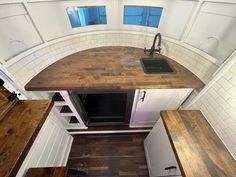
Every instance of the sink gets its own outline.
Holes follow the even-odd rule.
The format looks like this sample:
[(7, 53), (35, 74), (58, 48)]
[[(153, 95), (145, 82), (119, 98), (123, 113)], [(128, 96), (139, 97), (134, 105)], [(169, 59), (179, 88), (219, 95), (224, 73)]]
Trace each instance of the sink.
[(143, 69), (146, 74), (166, 74), (164, 73), (168, 74), (175, 73), (175, 70), (173, 68), (165, 58), (141, 58), (140, 61)]

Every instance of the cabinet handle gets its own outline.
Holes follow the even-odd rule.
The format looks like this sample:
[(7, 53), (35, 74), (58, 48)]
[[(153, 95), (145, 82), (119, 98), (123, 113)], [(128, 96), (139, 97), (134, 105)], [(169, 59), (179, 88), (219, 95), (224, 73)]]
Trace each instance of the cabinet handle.
[(166, 167), (165, 170), (177, 169), (177, 167), (175, 166), (168, 166), (170, 167)]
[(146, 95), (146, 91), (143, 91), (143, 95), (141, 99), (141, 100), (143, 103)]

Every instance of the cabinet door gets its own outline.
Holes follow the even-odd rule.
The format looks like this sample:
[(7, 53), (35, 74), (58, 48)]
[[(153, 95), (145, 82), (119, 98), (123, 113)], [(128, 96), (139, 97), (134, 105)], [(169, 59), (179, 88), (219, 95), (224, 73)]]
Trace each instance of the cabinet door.
[(163, 110), (168, 110), (177, 109), (192, 91), (192, 89), (142, 89), (140, 90), (139, 90), (136, 102), (137, 102), (135, 111), (131, 120), (131, 127), (152, 127), (160, 117), (160, 111)]
[(144, 143), (145, 150), (148, 167), (150, 176), (153, 177), (164, 176), (181, 175), (175, 156), (170, 143), (165, 129), (163, 123), (161, 119), (159, 119), (145, 140)]

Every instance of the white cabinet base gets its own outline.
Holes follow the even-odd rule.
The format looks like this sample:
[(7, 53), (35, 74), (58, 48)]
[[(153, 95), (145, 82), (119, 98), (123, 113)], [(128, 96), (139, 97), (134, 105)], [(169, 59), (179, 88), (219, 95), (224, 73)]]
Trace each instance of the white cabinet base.
[(147, 162), (150, 177), (177, 176), (181, 176), (181, 173), (169, 140), (164, 126), (161, 118), (160, 118), (151, 131), (147, 137), (144, 142), (144, 145)]
[(156, 123), (160, 116), (160, 111), (165, 110), (175, 110), (179, 107), (192, 91), (194, 89), (190, 88), (186, 88), (188, 89), (146, 89), (136, 90), (135, 94), (133, 107), (131, 119), (130, 123), (130, 127), (153, 127), (155, 123)]

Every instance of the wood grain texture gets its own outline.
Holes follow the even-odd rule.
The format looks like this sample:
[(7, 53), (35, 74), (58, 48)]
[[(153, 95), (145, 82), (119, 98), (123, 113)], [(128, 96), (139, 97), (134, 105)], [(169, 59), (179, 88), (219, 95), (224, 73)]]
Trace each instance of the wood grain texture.
[(66, 177), (67, 175), (68, 168), (66, 167), (48, 167), (46, 168), (30, 168), (27, 172), (25, 176), (26, 177)]
[(0, 121), (2, 120), (7, 113), (16, 103), (18, 99), (13, 100), (15, 101), (9, 101), (8, 99), (8, 95), (9, 97), (11, 93), (6, 89), (2, 86), (0, 86)]
[(53, 105), (53, 102), (50, 100), (28, 100), (26, 101), (18, 101), (14, 107), (14, 108), (9, 111), (5, 116), (0, 123), (0, 176), (3, 177), (15, 176), (26, 156), (37, 135)]
[(207, 121), (200, 111), (196, 110), (182, 110), (180, 111), (162, 111), (161, 114), (165, 126), (173, 149), (175, 153), (181, 169), (183, 176), (190, 177), (236, 177), (236, 162), (230, 154), (222, 142)]
[[(100, 47), (76, 53), (58, 61), (45, 69), (37, 75), (25, 86), (26, 90), (36, 91), (37, 90), (67, 90), (110, 89), (120, 90), (131, 89), (140, 89), (183, 88), (200, 88), (204, 86), (203, 82), (187, 69), (173, 60), (166, 57), (171, 65), (176, 69), (176, 74), (145, 74), (141, 66), (140, 58), (149, 56), (144, 54), (143, 50), (141, 49), (129, 47)], [(163, 57), (160, 55), (156, 55), (155, 58)]]
[(148, 177), (148, 171), (144, 151), (144, 147), (143, 142), (148, 133), (134, 133), (132, 134), (123, 134), (83, 135), (78, 135), (74, 136), (74, 139), (67, 165), (68, 167), (76, 169), (81, 170), (87, 173), (87, 176), (92, 177)]

